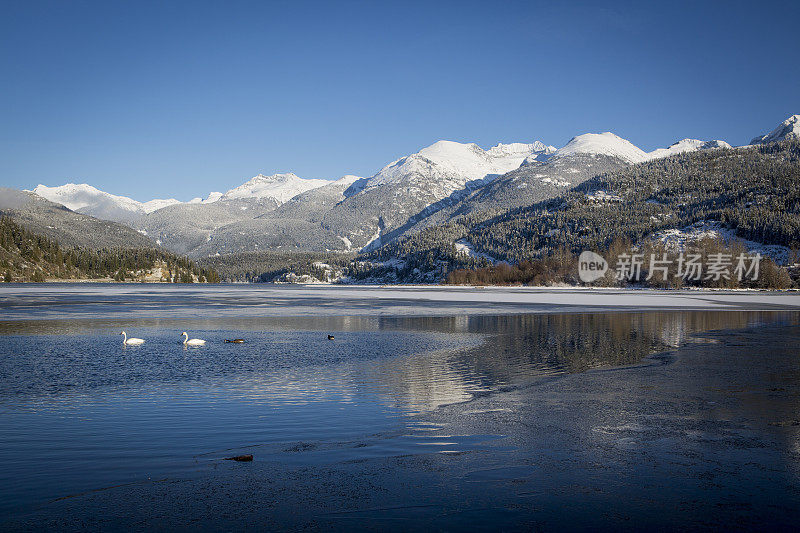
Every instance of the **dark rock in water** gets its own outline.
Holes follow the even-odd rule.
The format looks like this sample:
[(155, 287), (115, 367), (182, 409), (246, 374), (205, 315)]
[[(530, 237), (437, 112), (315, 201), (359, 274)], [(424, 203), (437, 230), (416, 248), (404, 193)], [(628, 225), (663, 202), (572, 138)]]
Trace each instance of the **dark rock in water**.
[(225, 458), (225, 460), (231, 460), (239, 462), (244, 462), (253, 461), (253, 455), (251, 454), (246, 454), (248, 455), (243, 455)]
[(245, 342), (244, 339), (225, 339), (224, 343), (243, 343)]
[(328, 336), (328, 340), (334, 340), (334, 336), (329, 334)]

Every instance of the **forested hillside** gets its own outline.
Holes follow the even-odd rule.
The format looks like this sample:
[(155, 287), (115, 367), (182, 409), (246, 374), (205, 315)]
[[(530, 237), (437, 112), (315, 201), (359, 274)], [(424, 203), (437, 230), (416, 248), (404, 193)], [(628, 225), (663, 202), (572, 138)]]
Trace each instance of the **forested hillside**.
[(24, 228), (9, 217), (1, 216), (0, 221), (0, 274), (5, 282), (12, 282), (85, 279), (127, 281), (142, 281), (146, 280), (191, 283), (195, 281), (206, 282), (219, 282), (219, 277), (213, 269), (201, 268), (186, 258), (161, 250), (149, 248), (134, 249), (128, 248), (115, 248), (94, 250), (76, 247), (66, 248), (54, 240)]
[(693, 152), (631, 166), (595, 177), (555, 198), (500, 214), (472, 213), (392, 243), (368, 255), (366, 259), (379, 262), (402, 259), (403, 265), (399, 277), (412, 276), (414, 272), (444, 272), (488, 264), (486, 260), (467, 255), (455, 247), (456, 241), (467, 242), (475, 252), (513, 263), (548, 256), (562, 249), (574, 253), (584, 249), (605, 250), (615, 240), (638, 242), (660, 230), (685, 227), (699, 221), (716, 221), (743, 238), (767, 244), (778, 244), (793, 248), (800, 247), (800, 141), (789, 140), (760, 146)]
[(56, 241), (63, 246), (97, 250), (105, 248), (156, 248), (157, 243), (133, 229), (119, 223), (99, 219), (83, 214), (77, 213), (63, 206), (44, 199), (33, 193), (0, 187), (0, 215), (10, 216), (18, 223), (37, 234)]

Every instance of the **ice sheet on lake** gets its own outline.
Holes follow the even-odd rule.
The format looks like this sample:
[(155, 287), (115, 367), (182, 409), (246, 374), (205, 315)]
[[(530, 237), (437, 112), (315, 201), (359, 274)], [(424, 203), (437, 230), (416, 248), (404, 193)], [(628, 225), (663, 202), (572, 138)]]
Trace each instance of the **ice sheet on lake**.
[(503, 287), (482, 288), (427, 286), (293, 286), (262, 284), (223, 285), (219, 286), (136, 284), (75, 284), (0, 286), (0, 313), (5, 320), (113, 317), (176, 318), (290, 316), (439, 316), (596, 311), (665, 310), (800, 310), (800, 292), (720, 291), (684, 291)]

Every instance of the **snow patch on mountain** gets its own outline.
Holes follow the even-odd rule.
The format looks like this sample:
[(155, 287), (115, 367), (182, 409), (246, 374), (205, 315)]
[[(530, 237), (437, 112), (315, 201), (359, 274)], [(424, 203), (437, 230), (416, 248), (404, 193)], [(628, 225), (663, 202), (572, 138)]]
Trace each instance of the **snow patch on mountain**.
[(367, 242), (361, 249), (360, 252), (364, 253), (378, 248), (381, 246), (382, 239), (381, 238), (381, 228), (379, 227), (375, 233)]
[(716, 140), (705, 141), (687, 138), (674, 143), (667, 148), (660, 148), (646, 154), (650, 160), (663, 158), (682, 153), (721, 148), (731, 148), (731, 145), (724, 141)]
[(526, 158), (534, 158), (544, 153), (552, 153), (557, 149), (552, 146), (546, 145), (542, 142), (537, 140), (530, 144), (518, 143), (498, 144), (485, 152), (492, 157), (504, 157), (508, 156), (512, 157), (521, 154), (525, 154)]
[(770, 133), (756, 137), (751, 140), (750, 144), (764, 144), (787, 139), (800, 140), (800, 115), (795, 114), (785, 120), (776, 128)]
[(601, 205), (605, 203), (614, 202), (621, 202), (622, 198), (618, 195), (617, 195), (605, 190), (598, 190), (586, 193), (586, 199), (597, 204)]
[(758, 253), (764, 257), (768, 257), (780, 265), (787, 265), (792, 257), (791, 251), (787, 246), (766, 244), (750, 240), (737, 236), (735, 230), (727, 228), (717, 221), (701, 220), (689, 226), (662, 230), (651, 235), (650, 239), (660, 242), (666, 246), (668, 250), (675, 252), (682, 252), (686, 250), (687, 246), (692, 245), (703, 239), (719, 239), (730, 245), (736, 243), (741, 244), (751, 254)]
[(231, 189), (218, 199), (227, 200), (249, 198), (261, 199), (266, 198), (271, 198), (282, 204), (298, 194), (330, 184), (330, 180), (318, 179), (303, 179), (292, 173), (284, 173), (267, 176), (260, 174), (238, 187)]
[(649, 155), (628, 141), (610, 132), (605, 132), (598, 134), (588, 133), (574, 137), (563, 147), (551, 154), (541, 157), (539, 161), (549, 161), (579, 155), (603, 155), (618, 158), (632, 164), (647, 161)]
[(344, 236), (338, 236), (338, 238), (342, 240), (342, 241), (345, 246), (345, 251), (350, 251), (352, 248), (352, 243), (349, 238), (348, 238)]
[(477, 259), (486, 259), (490, 264), (495, 264), (499, 261), (491, 256), (482, 252), (479, 252), (475, 249), (473, 244), (466, 239), (456, 240), (454, 244), (457, 254), (465, 255)]
[(567, 181), (556, 178), (544, 177), (540, 179), (542, 183), (550, 184), (559, 187), (567, 187), (571, 185), (571, 183)]

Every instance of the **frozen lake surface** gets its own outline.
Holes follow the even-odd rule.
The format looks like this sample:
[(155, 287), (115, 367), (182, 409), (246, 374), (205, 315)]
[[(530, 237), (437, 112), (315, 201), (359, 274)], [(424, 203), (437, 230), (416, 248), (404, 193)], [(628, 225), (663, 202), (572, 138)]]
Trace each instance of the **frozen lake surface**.
[[(789, 527), (800, 517), (800, 381), (798, 306), (794, 294), (492, 289), (285, 287), (191, 287), (67, 284), (0, 288), (0, 529), (149, 529), (242, 528), (256, 524), (269, 529), (514, 529), (699, 527)], [(207, 346), (185, 349), (178, 338), (182, 330), (208, 341)], [(147, 339), (142, 347), (123, 347), (119, 331)], [(252, 463), (226, 462), (225, 457), (253, 453)], [(245, 338), (245, 344), (223, 343), (230, 338)]]
[(106, 317), (176, 318), (266, 316), (340, 316), (344, 315), (431, 316), (591, 311), (648, 310), (777, 310), (800, 309), (800, 292), (718, 291), (676, 291), (560, 288), (427, 286), (364, 286), (233, 284), (213, 286), (200, 285), (68, 283), (37, 285), (0, 284), (0, 310), (6, 320), (38, 318), (94, 318), (100, 315)]

